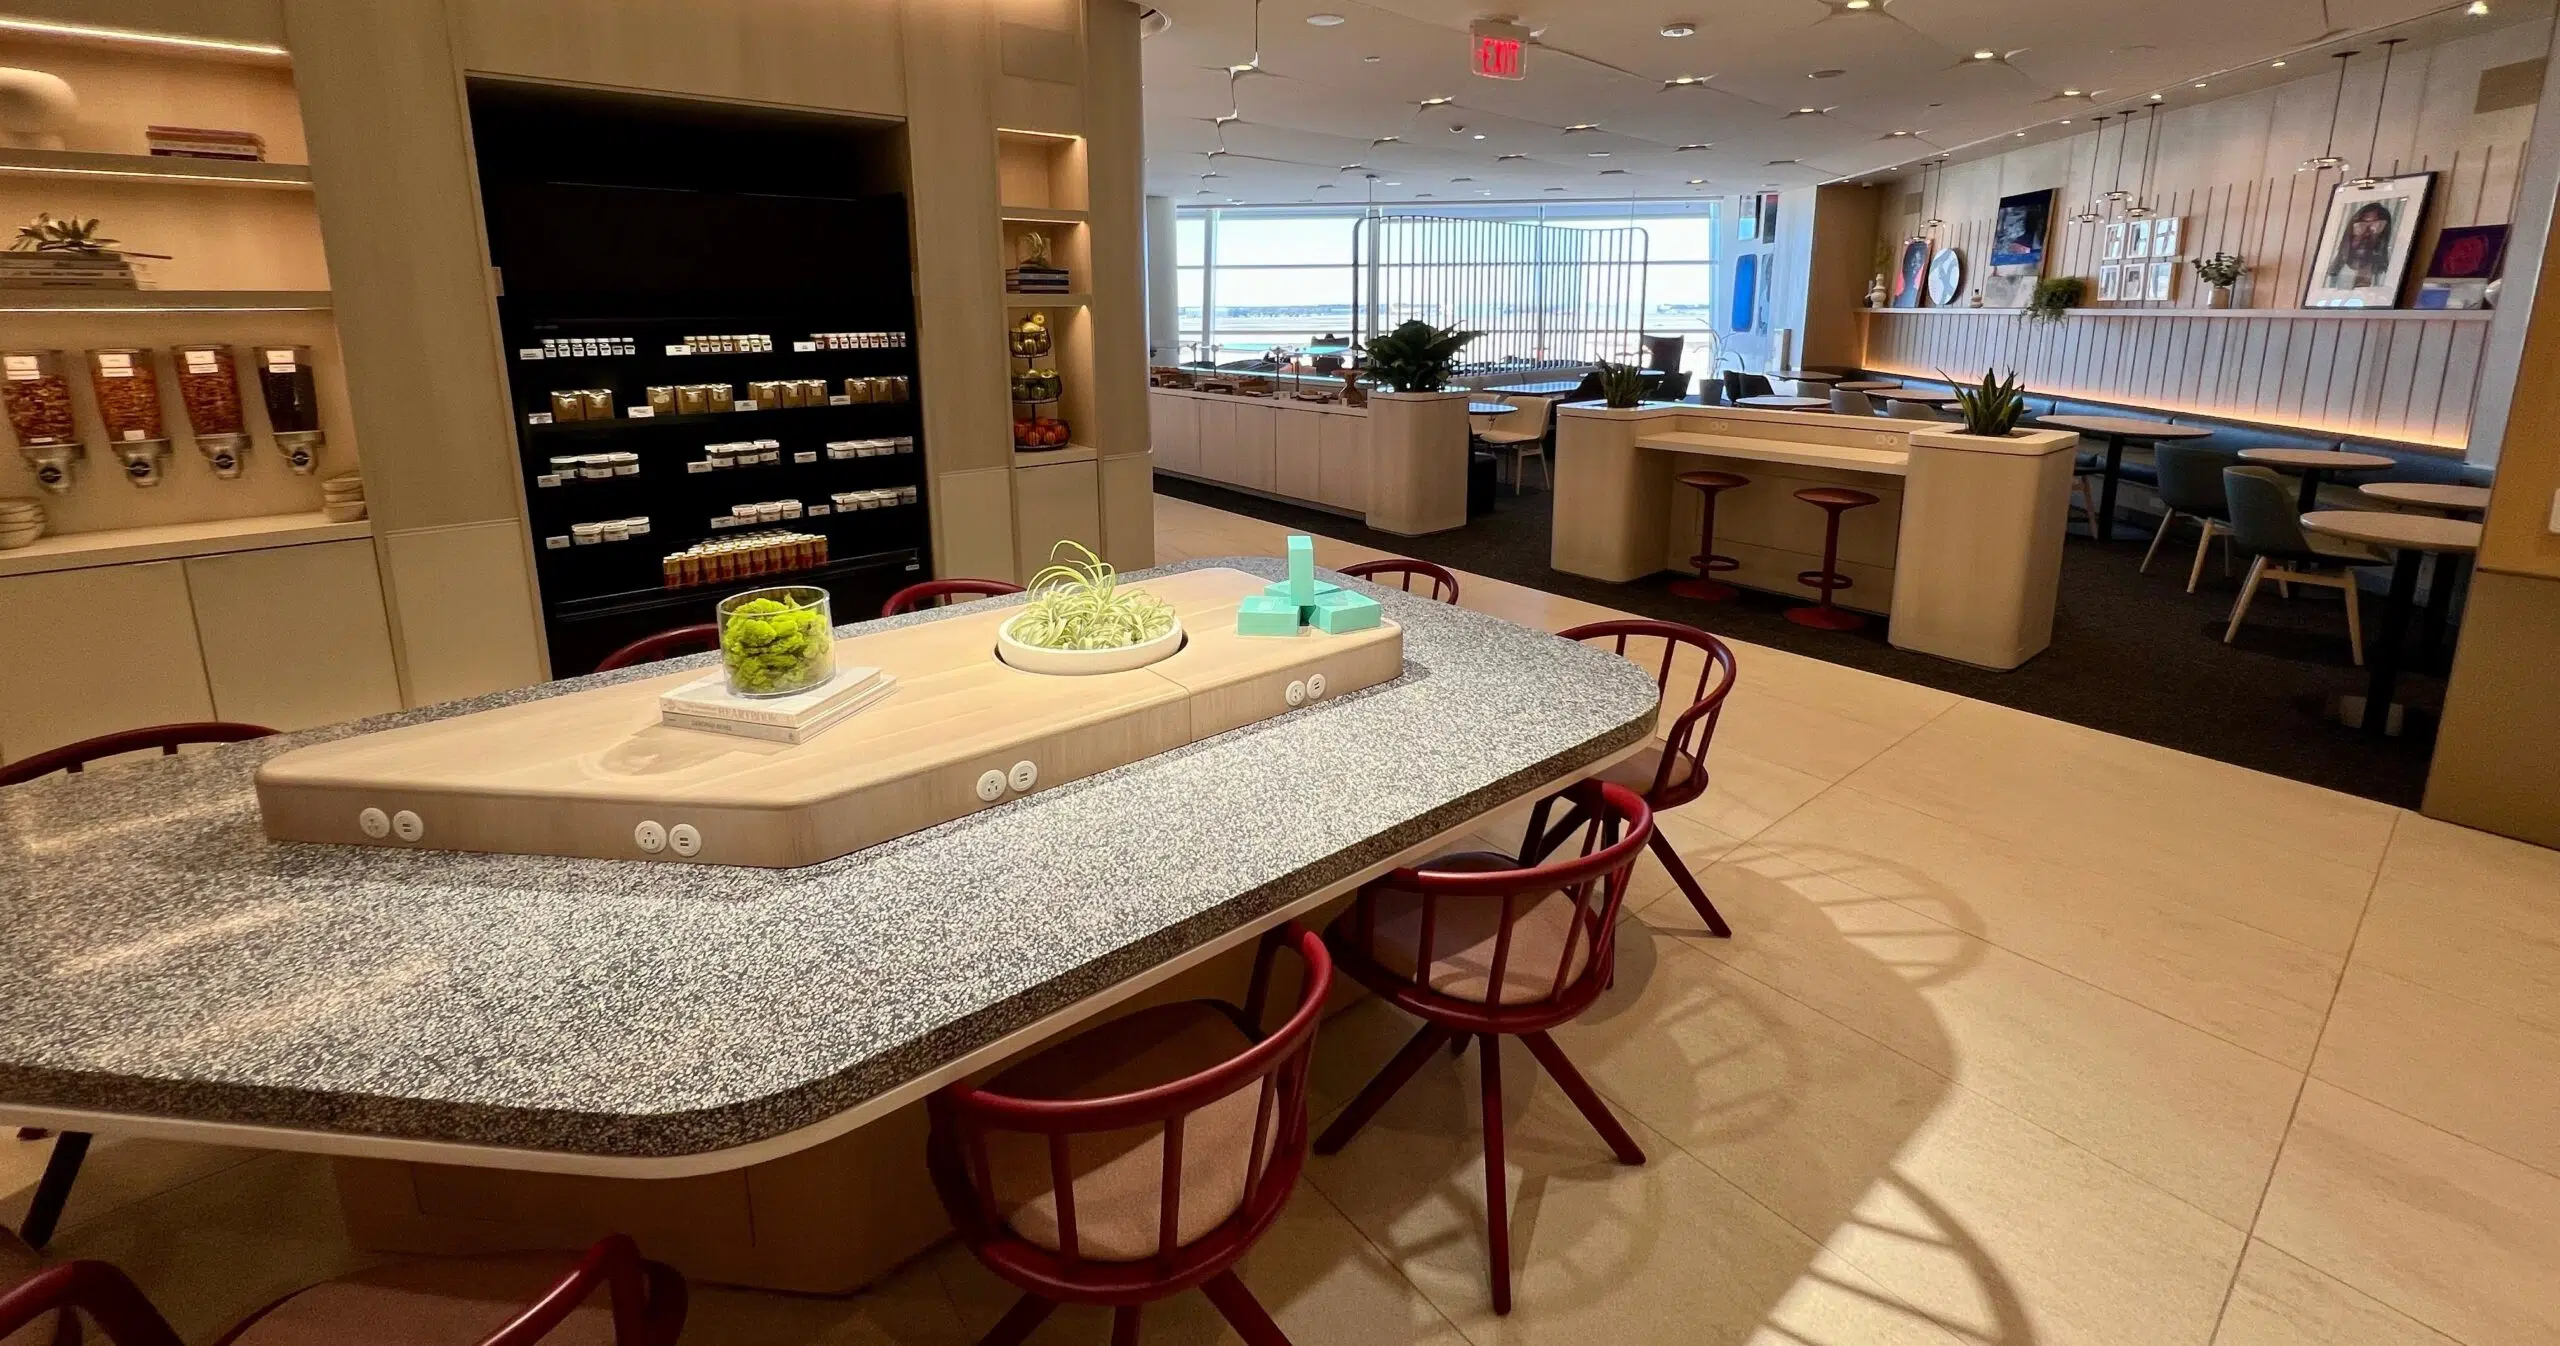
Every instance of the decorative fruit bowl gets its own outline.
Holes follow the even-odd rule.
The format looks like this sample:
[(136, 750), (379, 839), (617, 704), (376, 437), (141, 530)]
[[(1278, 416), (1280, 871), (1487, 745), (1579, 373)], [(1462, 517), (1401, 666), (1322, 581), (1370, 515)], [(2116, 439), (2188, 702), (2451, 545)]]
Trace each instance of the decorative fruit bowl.
[(1037, 450), (1067, 447), (1070, 441), (1070, 429), (1066, 422), (1044, 415), (1024, 416), (1022, 406), (1017, 405), (1013, 431), (1016, 448)]
[(997, 629), (996, 654), (1004, 664), (1027, 672), (1061, 675), (1092, 675), (1137, 669), (1170, 656), (1184, 644), (1181, 623), (1168, 603), (1141, 590), (1118, 588), (1116, 570), (1076, 542), (1062, 541), (1053, 548), (1053, 563), (1033, 577), (1024, 607)]

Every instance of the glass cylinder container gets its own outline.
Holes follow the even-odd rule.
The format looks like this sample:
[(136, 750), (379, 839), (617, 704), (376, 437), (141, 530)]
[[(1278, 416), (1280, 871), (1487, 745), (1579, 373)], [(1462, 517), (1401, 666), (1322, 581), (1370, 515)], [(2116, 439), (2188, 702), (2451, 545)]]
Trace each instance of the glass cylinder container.
[(91, 352), (92, 379), (102, 423), (111, 442), (141, 442), (167, 438), (152, 352), (142, 348), (105, 348)]
[(19, 445), (30, 448), (77, 443), (68, 379), (63, 368), (63, 354), (58, 351), (12, 351), (0, 353), (0, 400)]
[(825, 589), (809, 586), (782, 586), (748, 591), (723, 600), (715, 608), (728, 690), (732, 695), (755, 698), (788, 696), (816, 688), (834, 676), (830, 595)]
[(234, 355), (227, 345), (185, 345), (171, 348), (181, 399), (190, 430), (195, 437), (242, 434), (246, 429)]
[(279, 434), (315, 433), (322, 430), (309, 346), (260, 346), (257, 357), (260, 388), (272, 430)]

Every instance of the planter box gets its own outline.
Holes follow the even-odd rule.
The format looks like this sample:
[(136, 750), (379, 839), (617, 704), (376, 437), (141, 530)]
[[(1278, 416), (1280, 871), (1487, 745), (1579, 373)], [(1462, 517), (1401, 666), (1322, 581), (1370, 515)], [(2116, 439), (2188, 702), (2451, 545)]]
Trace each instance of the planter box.
[(2050, 645), (2077, 434), (2048, 430), (2018, 430), (2003, 438), (1978, 437), (1940, 428), (1912, 431), (1890, 641), (1896, 646), (1993, 669), (2014, 669)]

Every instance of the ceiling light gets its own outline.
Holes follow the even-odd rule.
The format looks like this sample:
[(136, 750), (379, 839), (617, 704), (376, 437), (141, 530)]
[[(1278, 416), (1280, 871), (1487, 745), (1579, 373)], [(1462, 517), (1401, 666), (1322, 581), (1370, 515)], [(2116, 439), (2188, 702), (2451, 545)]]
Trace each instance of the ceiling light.
[(1971, 53), (1971, 59), (1975, 61), (1988, 61), (1997, 59), (1997, 53), (1989, 49), (1978, 49)]
[(1473, 133), (1471, 137), (1472, 139), (1480, 141), (1487, 138), (1486, 133)]
[(1801, 107), (1796, 110), (1795, 115), (1818, 115), (1819, 109), (1812, 107)]
[(2472, 0), (2466, 11), (2470, 16), (2487, 16), (2490, 12), (2490, 7), (2486, 0)]
[(1572, 134), (1595, 131), (1599, 129), (1599, 125), (1595, 123), (1573, 123), (1563, 128), (1562, 134)]
[(287, 56), (286, 48), (276, 45), (157, 33), (108, 26), (18, 18), (0, 18), (0, 30), (45, 36), (170, 47), (273, 58)]
[(1852, 11), (1863, 11), (1873, 8), (1873, 0), (1843, 0), (1842, 8)]
[(1587, 157), (1610, 157), (1612, 152), (1606, 151), (1592, 151), (1587, 153)]
[(2084, 96), (2084, 90), (2073, 88), (2065, 88), (2060, 96), (2068, 98), (2076, 98)]
[(1601, 171), (1601, 175), (1627, 175), (1629, 170), (1617, 168), (1605, 169)]
[(1425, 108), (1444, 105), (1454, 102), (1454, 98), (1450, 96), (1438, 96), (1420, 100), (1420, 106)]
[(1387, 187), (1398, 187), (1404, 185), (1399, 181), (1383, 181), (1380, 185)]
[(1707, 179), (1699, 178), (1701, 179), (1692, 179), (1688, 180), (1688, 185), (1695, 186), (1702, 186), (1708, 183)]
[(1472, 177), (1466, 176), (1455, 177), (1450, 180), (1453, 183), (1463, 183), (1475, 181)]
[(1253, 62), (1242, 63), (1230, 65), (1227, 69), (1231, 75), (1238, 75), (1246, 73), (1251, 73), (1257, 70), (1257, 64)]
[(1694, 35), (1697, 31), (1696, 23), (1687, 21), (1674, 21), (1661, 26), (1660, 35), (1667, 38), (1686, 38)]
[(1903, 138), (1911, 136), (1913, 132), (1906, 130), (1893, 130), (1888, 133), (1889, 137), (1894, 138)]
[(1551, 186), (1543, 189), (1548, 192), (1562, 192), (1566, 190), (1563, 186)]
[(2164, 101), (2166, 95), (2155, 92), (2149, 96), (2149, 102), (2159, 102)]
[(2072, 119), (2065, 118), (2060, 120), (2059, 124), (2064, 125), (2069, 125), (2073, 124)]
[(2013, 133), (2015, 138), (2024, 138), (2027, 134), (2026, 130), (2021, 130)]
[(1225, 177), (1222, 173), (1212, 171), (1210, 172), (1205, 172), (1199, 175), (1202, 180)]
[(1342, 15), (1331, 13), (1317, 13), (1307, 16), (1306, 22), (1311, 26), (1324, 27), (1340, 26), (1345, 20)]
[(1522, 153), (1506, 153), (1497, 156), (1496, 162), (1500, 162), (1520, 160), (1525, 160), (1528, 156)]
[(1320, 183), (1315, 186), (1314, 190), (1318, 191), (1331, 190), (1337, 190), (1338, 184), (1331, 183)]
[(1713, 148), (1712, 143), (1686, 143), (1676, 147), (1674, 152), (1704, 151)]
[(1338, 172), (1346, 172), (1363, 170), (1368, 166), (1360, 163), (1344, 164), (1339, 167)]
[(2194, 83), (2191, 87), (2199, 89), (2207, 88), (2207, 82), (2199, 81)]
[(2277, 60), (2271, 63), (2271, 68), (2286, 68), (2287, 62), (2283, 60)]
[(1242, 198), (1228, 197), (1227, 204), (1242, 204)]
[(1683, 87), (1689, 87), (1705, 83), (1710, 77), (1685, 75), (1664, 80), (1664, 88)]
[(1391, 135), (1374, 139), (1372, 143), (1373, 148), (1378, 146), (1397, 143), (1401, 143), (1401, 137)]

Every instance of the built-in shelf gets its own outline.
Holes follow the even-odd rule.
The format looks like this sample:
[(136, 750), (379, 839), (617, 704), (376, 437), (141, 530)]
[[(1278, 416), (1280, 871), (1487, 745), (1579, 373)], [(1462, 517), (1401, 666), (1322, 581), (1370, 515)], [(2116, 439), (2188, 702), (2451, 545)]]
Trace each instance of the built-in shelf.
[(1040, 207), (1004, 207), (1000, 213), (1005, 222), (1018, 223), (1083, 224), (1089, 221), (1089, 211)]
[[(2455, 310), (2353, 308), (2238, 308), (2220, 309), (2121, 305), (2066, 309), (2069, 318), (2181, 318), (2215, 320), (2273, 319), (2278, 320), (2331, 319), (2475, 322), (2490, 322), (2495, 316), (2493, 309)], [(1896, 317), (2017, 317), (2027, 310), (2014, 308), (1925, 307), (1921, 308), (1860, 308), (1860, 313)]]
[[(318, 511), (117, 529), (44, 537), (25, 547), (0, 551), (0, 576), (7, 576), (174, 559), (371, 537), (370, 521), (332, 522)], [(110, 480), (101, 483), (93, 479), (79, 489), (123, 488)]]
[(1017, 467), (1032, 467), (1066, 463), (1094, 461), (1098, 452), (1093, 446), (1070, 443), (1066, 445), (1045, 449), (1015, 449), (1013, 464)]
[(1082, 293), (1033, 295), (1008, 293), (1006, 297), (1006, 308), (1011, 309), (1078, 308), (1087, 306), (1090, 295)]
[(0, 313), (195, 312), (324, 312), (332, 310), (332, 297), (329, 291), (159, 290), (0, 289)]
[(0, 148), (0, 175), (57, 176), (153, 182), (176, 185), (311, 190), (312, 180), (308, 165), (81, 151)]

